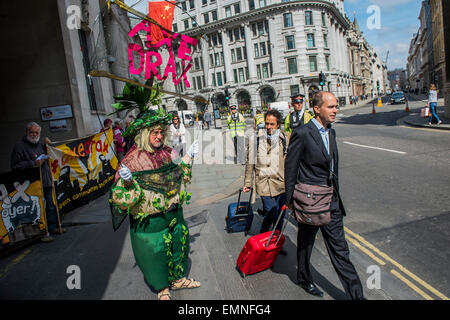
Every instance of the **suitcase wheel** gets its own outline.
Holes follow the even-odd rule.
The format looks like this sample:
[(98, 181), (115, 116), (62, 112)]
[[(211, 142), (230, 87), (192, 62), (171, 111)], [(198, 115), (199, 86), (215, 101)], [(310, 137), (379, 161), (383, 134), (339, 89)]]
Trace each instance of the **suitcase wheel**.
[(238, 268), (240, 267), (236, 266), (236, 269), (242, 278), (245, 278), (247, 276)]

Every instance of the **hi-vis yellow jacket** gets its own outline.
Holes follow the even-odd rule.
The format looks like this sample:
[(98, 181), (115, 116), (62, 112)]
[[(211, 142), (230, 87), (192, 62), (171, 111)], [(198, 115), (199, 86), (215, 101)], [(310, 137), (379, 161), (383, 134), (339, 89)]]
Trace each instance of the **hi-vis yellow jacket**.
[(237, 135), (238, 136), (244, 136), (245, 130), (245, 120), (242, 114), (238, 113), (237, 114), (236, 120), (233, 120), (232, 115), (230, 114), (227, 119), (227, 124), (231, 134), (232, 139), (233, 138)]

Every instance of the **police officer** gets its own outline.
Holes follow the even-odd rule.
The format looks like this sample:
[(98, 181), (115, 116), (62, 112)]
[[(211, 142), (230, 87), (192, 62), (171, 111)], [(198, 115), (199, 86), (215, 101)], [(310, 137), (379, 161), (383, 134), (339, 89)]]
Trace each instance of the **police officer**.
[(308, 110), (306, 108), (304, 104), (303, 105), (305, 95), (301, 94), (296, 94), (291, 96), (291, 102), (294, 109), (285, 119), (285, 133), (291, 134), (294, 129), (309, 122), (313, 118), (313, 114)]
[[(230, 106), (231, 112), (227, 119), (227, 124), (230, 131), (231, 137), (233, 139), (235, 154), (235, 163), (239, 163), (243, 164), (245, 163), (244, 154), (243, 149), (244, 151), (244, 146), (245, 120), (242, 114), (237, 111), (236, 105)], [(239, 161), (237, 160), (239, 155)]]

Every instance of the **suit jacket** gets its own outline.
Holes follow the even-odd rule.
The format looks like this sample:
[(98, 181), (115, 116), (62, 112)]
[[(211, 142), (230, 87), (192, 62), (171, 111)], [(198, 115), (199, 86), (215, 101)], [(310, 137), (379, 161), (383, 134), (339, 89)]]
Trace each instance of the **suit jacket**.
[(331, 210), (340, 208), (342, 215), (346, 215), (345, 209), (342, 203), (339, 192), (338, 169), (338, 162), (339, 158), (338, 153), (335, 130), (331, 128), (329, 136), (330, 150), (334, 160), (334, 173), (333, 178), (329, 181), (331, 157), (328, 153), (324, 145), (320, 132), (311, 120), (306, 125), (296, 128), (291, 135), (285, 163), (285, 186), (287, 201), (288, 205), (292, 203), (295, 184), (300, 182), (312, 185), (327, 185), (331, 182), (335, 188), (335, 192), (331, 206)]

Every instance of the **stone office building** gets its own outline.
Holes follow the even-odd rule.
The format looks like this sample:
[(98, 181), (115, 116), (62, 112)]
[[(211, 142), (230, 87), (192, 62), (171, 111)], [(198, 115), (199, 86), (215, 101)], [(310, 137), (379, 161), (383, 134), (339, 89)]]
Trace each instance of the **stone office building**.
[[(344, 12), (344, 0), (327, 1), (323, 0), (310, 1), (252, 0), (192, 0), (180, 2), (180, 8), (175, 8), (173, 29), (192, 37), (203, 35), (202, 39), (192, 55), (193, 68), (188, 72), (188, 79), (192, 87), (188, 88), (181, 82), (176, 88), (166, 80), (165, 86), (169, 90), (173, 90), (192, 97), (199, 97), (213, 102), (214, 106), (223, 106), (227, 104), (226, 93), (230, 93), (229, 103), (259, 108), (273, 101), (290, 101), (289, 97), (295, 93), (303, 93), (310, 99), (314, 91), (321, 89), (319, 82), (319, 75), (322, 71), (327, 77), (322, 89), (332, 91), (339, 99), (341, 104), (348, 103), (352, 90), (350, 62), (347, 47), (346, 32), (351, 25)], [(168, 110), (184, 110), (203, 111), (207, 105), (178, 97), (168, 97), (163, 100)]]
[[(1, 91), (2, 113), (0, 120), (0, 136), (5, 137), (3, 151), (0, 156), (0, 172), (10, 171), (10, 157), (14, 144), (24, 135), (27, 123), (34, 121), (42, 127), (41, 138), (48, 137), (54, 142), (82, 137), (98, 132), (104, 119), (112, 112), (113, 95), (121, 94), (123, 83), (104, 78), (90, 78), (87, 74), (93, 68), (119, 74), (123, 74), (121, 66), (128, 66), (128, 56), (125, 49), (128, 41), (127, 32), (118, 32), (124, 28), (129, 30), (129, 18), (112, 5), (110, 12), (106, 10), (106, 0), (57, 0), (52, 1), (2, 1), (2, 18), (0, 22), (2, 38), (7, 45), (2, 50), (0, 58), (5, 81)], [(43, 116), (43, 110), (63, 106), (67, 112), (62, 120), (50, 121)], [(79, 23), (72, 25), (74, 17), (79, 14)], [(108, 59), (107, 53), (115, 56), (114, 60)], [(23, 19), (25, 13), (31, 13), (27, 19)], [(105, 30), (114, 36), (109, 38)]]

